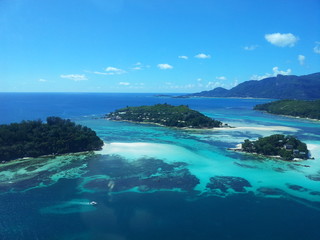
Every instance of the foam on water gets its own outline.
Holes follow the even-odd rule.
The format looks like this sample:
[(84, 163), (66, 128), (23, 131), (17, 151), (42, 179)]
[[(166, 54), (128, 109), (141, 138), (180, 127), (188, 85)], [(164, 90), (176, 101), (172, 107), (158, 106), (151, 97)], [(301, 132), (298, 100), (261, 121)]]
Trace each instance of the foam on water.
[(89, 199), (72, 199), (72, 200), (64, 202), (56, 203), (58, 204), (50, 206), (40, 209), (40, 213), (43, 214), (68, 214), (72, 213), (85, 212), (92, 211), (96, 210), (95, 206), (91, 205)]

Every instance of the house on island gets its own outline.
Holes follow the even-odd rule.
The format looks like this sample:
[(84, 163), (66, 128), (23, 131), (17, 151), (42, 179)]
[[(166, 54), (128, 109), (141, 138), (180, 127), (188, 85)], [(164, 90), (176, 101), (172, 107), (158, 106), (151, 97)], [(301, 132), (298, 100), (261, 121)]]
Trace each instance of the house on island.
[(287, 144), (285, 144), (284, 147), (284, 149), (289, 150), (293, 150), (293, 145)]

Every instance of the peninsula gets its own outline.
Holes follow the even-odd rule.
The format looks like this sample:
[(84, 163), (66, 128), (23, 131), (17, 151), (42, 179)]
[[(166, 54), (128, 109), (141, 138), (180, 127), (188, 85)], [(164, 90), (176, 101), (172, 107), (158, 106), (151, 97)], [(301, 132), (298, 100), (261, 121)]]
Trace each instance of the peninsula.
[(268, 113), (290, 116), (296, 117), (305, 118), (320, 120), (320, 100), (311, 101), (295, 100), (278, 100), (280, 101), (276, 101), (268, 103), (256, 105), (253, 110), (265, 111)]
[(250, 153), (254, 153), (270, 157), (278, 157), (284, 160), (305, 159), (309, 159), (309, 152), (307, 148), (307, 145), (296, 138), (292, 136), (287, 136), (280, 134), (276, 134), (266, 137), (262, 137), (255, 141), (251, 141), (247, 138), (241, 145), (240, 151)]
[(185, 105), (175, 106), (167, 104), (155, 104), (157, 105), (150, 106), (128, 107), (117, 110), (106, 115), (106, 118), (110, 120), (121, 121), (129, 121), (139, 123), (149, 123), (158, 124), (163, 126), (183, 128), (183, 127), (200, 129), (201, 128), (209, 128), (220, 127), (222, 126), (222, 122), (210, 118), (197, 111), (191, 109)]
[(52, 155), (96, 150), (100, 150), (103, 145), (103, 141), (98, 137), (94, 131), (87, 127), (79, 125), (77, 125), (69, 120), (65, 120), (58, 117), (48, 117), (45, 124), (41, 120), (35, 121), (23, 121), (20, 123), (14, 123), (7, 125), (0, 125), (0, 160), (4, 162), (20, 158), (29, 157), (37, 157), (45, 155)]

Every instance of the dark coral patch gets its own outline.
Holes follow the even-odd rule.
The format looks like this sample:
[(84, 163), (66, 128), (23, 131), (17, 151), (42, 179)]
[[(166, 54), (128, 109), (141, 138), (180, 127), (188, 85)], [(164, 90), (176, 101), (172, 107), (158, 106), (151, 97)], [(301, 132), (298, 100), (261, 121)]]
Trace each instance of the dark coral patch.
[(138, 176), (149, 177), (154, 174), (159, 173), (165, 173), (175, 171), (175, 169), (186, 167), (186, 163), (178, 162), (170, 164), (166, 163), (161, 160), (153, 158), (142, 158), (132, 162), (129, 162), (125, 159), (115, 155), (111, 156), (105, 155), (100, 155), (98, 161), (94, 161), (94, 164), (89, 164), (90, 171), (90, 175), (97, 175), (102, 174), (107, 175), (112, 178), (121, 178), (125, 176)]
[(308, 189), (298, 185), (286, 184), (289, 188), (296, 191), (303, 192), (308, 191)]
[(149, 158), (144, 158), (133, 162), (129, 162), (119, 157), (116, 157), (104, 162), (103, 167), (96, 169), (94, 174), (106, 175), (106, 178), (102, 178), (94, 179), (84, 184), (84, 188), (93, 190), (106, 191), (119, 192), (135, 188), (142, 192), (154, 190), (179, 188), (179, 189), (187, 191), (193, 191), (193, 188), (200, 182), (195, 176), (190, 174), (189, 170), (185, 168), (186, 163), (177, 163), (169, 164), (157, 159)]
[(280, 189), (276, 188), (272, 188), (262, 187), (258, 189), (258, 191), (266, 195), (283, 195), (286, 193)]
[(303, 164), (299, 164), (295, 163), (297, 164), (293, 164), (297, 166), (308, 167), (309, 168), (311, 166)]
[(234, 163), (234, 164), (240, 167), (253, 169), (257, 169), (258, 167), (246, 164), (235, 162)]
[(315, 174), (313, 175), (308, 175), (307, 177), (311, 180), (316, 181), (320, 181), (320, 174)]
[(320, 192), (318, 191), (314, 191), (310, 192), (310, 195), (320, 196)]
[(246, 192), (245, 186), (246, 187), (251, 187), (251, 184), (245, 179), (240, 177), (226, 176), (218, 176), (210, 178), (210, 183), (208, 183), (206, 187), (212, 190), (219, 190), (225, 193), (229, 190), (227, 189), (232, 189), (237, 192)]
[(30, 166), (28, 167), (24, 170), (31, 172), (35, 171), (38, 167), (36, 166)]
[(272, 169), (274, 170), (274, 171), (282, 173), (286, 171), (282, 168), (277, 167)]

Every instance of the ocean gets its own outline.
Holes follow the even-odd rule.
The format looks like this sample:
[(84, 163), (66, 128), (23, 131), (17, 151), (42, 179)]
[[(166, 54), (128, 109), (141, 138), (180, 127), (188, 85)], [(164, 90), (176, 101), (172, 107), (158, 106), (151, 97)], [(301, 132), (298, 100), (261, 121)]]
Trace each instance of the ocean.
[[(253, 240), (320, 239), (320, 122), (268, 114), (252, 110), (254, 105), (271, 101), (270, 99), (184, 98), (159, 97), (154, 94), (94, 93), (0, 93), (0, 125), (25, 120), (44, 120), (49, 116), (58, 116), (92, 128), (105, 143), (103, 150), (92, 153), (71, 154), (52, 157), (42, 157), (30, 160), (13, 161), (0, 166), (0, 239), (6, 240), (33, 239), (69, 239), (73, 240), (98, 239), (116, 240), (173, 239), (221, 240), (240, 239)], [(108, 121), (102, 116), (116, 109), (128, 106), (153, 105), (157, 103), (183, 104), (234, 127), (210, 130), (185, 130), (151, 125)], [(294, 135), (307, 144), (313, 159), (300, 162), (287, 162), (235, 152), (228, 150), (246, 139), (255, 139), (277, 133)], [(92, 200), (98, 204), (91, 205)]]

